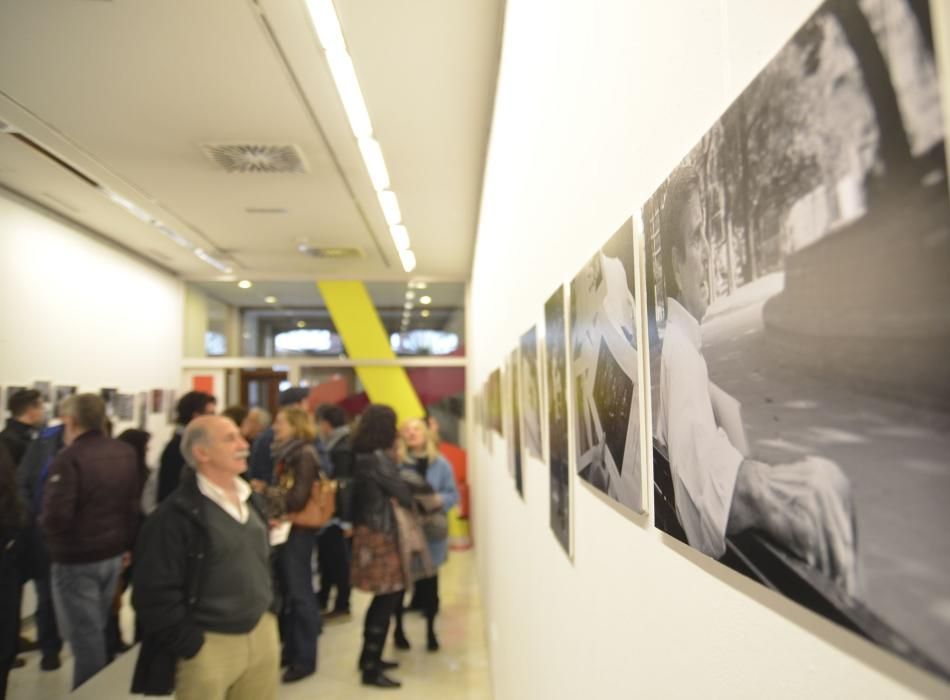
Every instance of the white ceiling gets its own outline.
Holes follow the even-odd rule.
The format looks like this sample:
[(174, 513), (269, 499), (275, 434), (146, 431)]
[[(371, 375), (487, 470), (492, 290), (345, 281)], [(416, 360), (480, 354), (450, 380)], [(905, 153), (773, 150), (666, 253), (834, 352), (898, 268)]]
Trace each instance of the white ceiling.
[[(381, 280), (406, 280), (302, 0), (237, 0), (180, 4), (150, 0), (0, 0), (0, 117), (75, 168), (138, 205), (234, 267), (234, 277), (279, 280), (336, 277)], [(465, 280), (469, 275), (498, 59), (504, 0), (335, 0), (338, 14), (418, 259), (414, 278)], [(0, 185), (61, 214), (190, 279), (221, 279), (217, 271), (107, 200), (101, 193), (13, 136), (0, 134)], [(200, 150), (201, 143), (297, 144), (310, 170), (304, 174), (229, 174), (218, 169)], [(302, 256), (295, 249), (302, 240), (319, 247), (359, 247), (364, 256), (354, 260), (321, 260)], [(286, 208), (286, 214), (252, 214), (246, 208)]]

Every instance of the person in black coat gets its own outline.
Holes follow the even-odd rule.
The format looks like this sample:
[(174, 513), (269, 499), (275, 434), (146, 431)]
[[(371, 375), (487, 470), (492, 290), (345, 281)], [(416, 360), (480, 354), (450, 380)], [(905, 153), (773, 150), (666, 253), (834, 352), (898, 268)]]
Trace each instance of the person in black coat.
[(0, 441), (7, 450), (15, 469), (19, 465), (34, 437), (35, 433), (44, 423), (46, 419), (46, 413), (41, 393), (34, 389), (23, 389), (12, 394), (8, 400), (7, 407), (11, 417), (7, 419), (6, 425), (0, 433)]
[(214, 414), (216, 406), (216, 400), (214, 396), (201, 391), (191, 391), (182, 396), (177, 405), (176, 429), (173, 436), (164, 449), (160, 459), (156, 503), (160, 503), (172, 493), (177, 486), (185, 465), (185, 460), (181, 451), (181, 439), (186, 426), (196, 417)]
[(0, 700), (6, 697), (8, 675), (15, 661), (18, 648), (20, 621), (20, 610), (24, 556), (24, 527), (26, 523), (25, 511), (17, 493), (14, 464), (6, 448), (0, 443)]
[(359, 662), (363, 684), (386, 688), (395, 688), (401, 685), (383, 672), (398, 665), (381, 659), (391, 619), (405, 588), (405, 580), (396, 539), (397, 532), (392, 500), (407, 508), (412, 508), (413, 500), (409, 488), (400, 477), (395, 451), (398, 435), (395, 412), (389, 406), (378, 404), (367, 407), (356, 429), (352, 444), (355, 455), (352, 513), (353, 529), (353, 554), (351, 581), (357, 588), (375, 594), (364, 621), (364, 640)]

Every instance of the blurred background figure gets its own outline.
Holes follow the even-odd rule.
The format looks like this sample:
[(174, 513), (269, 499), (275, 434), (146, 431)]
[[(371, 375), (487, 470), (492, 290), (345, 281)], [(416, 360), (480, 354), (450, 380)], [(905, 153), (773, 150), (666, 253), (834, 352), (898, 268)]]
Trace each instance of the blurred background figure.
[(191, 391), (182, 396), (177, 405), (176, 425), (174, 435), (165, 447), (161, 456), (158, 477), (157, 503), (161, 503), (174, 491), (178, 484), (185, 464), (185, 460), (181, 451), (181, 440), (186, 426), (194, 419), (203, 415), (214, 414), (216, 409), (216, 400), (214, 396), (201, 391)]
[(7, 449), (0, 443), (0, 700), (6, 697), (8, 675), (15, 661), (18, 648), (20, 622), (21, 584), (25, 559), (25, 547), (24, 543), (26, 514), (17, 492), (15, 476), (15, 467)]
[(251, 445), (271, 424), (271, 414), (266, 410), (260, 407), (250, 408), (240, 425), (242, 435), (247, 442)]
[[(428, 483), (436, 494), (435, 504), (446, 518), (450, 509), (458, 503), (459, 495), (452, 467), (446, 458), (439, 453), (433, 433), (428, 429), (426, 421), (416, 418), (404, 422), (401, 429), (402, 444), (400, 448), (401, 468), (416, 473)], [(415, 587), (415, 601), (427, 620), (427, 650), (438, 651), (439, 645), (435, 630), (435, 619), (439, 611), (438, 574), (418, 581)], [(444, 536), (428, 539), (429, 554), (434, 566), (439, 568), (446, 562), (448, 555), (448, 535), (446, 527)], [(404, 633), (402, 600), (401, 596), (396, 612), (395, 644), (399, 649), (410, 649), (410, 644)]]
[(222, 411), (222, 415), (230, 419), (240, 428), (242, 425), (249, 412), (247, 408), (241, 405), (236, 404), (227, 407)]
[[(274, 461), (271, 449), (274, 438), (274, 431), (272, 426), (267, 426), (257, 437), (252, 444), (250, 457), (248, 463), (247, 477), (254, 487), (255, 482), (262, 482), (255, 487), (271, 484), (274, 470)], [(297, 407), (303, 410), (310, 390), (300, 387), (291, 387), (279, 393), (278, 401), (281, 408)]]

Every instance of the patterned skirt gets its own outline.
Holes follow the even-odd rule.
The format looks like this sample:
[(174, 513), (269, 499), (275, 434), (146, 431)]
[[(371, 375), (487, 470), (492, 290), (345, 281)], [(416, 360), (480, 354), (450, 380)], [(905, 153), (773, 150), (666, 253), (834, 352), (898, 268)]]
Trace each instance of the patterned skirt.
[(395, 537), (373, 530), (363, 525), (359, 525), (354, 528), (352, 547), (351, 584), (361, 590), (375, 594), (384, 594), (404, 590), (405, 586), (400, 557)]

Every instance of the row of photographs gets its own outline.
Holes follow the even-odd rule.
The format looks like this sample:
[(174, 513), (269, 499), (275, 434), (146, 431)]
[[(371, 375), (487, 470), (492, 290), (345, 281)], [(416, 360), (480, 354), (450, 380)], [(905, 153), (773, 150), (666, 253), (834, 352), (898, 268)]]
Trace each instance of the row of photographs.
[[(99, 394), (105, 402), (107, 417), (116, 422), (135, 422), (141, 429), (145, 429), (149, 415), (160, 414), (164, 416), (164, 420), (170, 423), (175, 421), (176, 391), (168, 389), (153, 389), (149, 392), (121, 393), (115, 388), (101, 388)], [(62, 401), (69, 396), (77, 393), (78, 387), (74, 385), (66, 385), (54, 384), (49, 381), (36, 381), (31, 385), (9, 385), (0, 393), (3, 397), (2, 405), (6, 407), (11, 396), (19, 391), (30, 388), (38, 390), (51, 418), (59, 418), (59, 407)]]
[(476, 398), (477, 421), (490, 448), (492, 431), (508, 436), (509, 463), (519, 494), (525, 494), (523, 468), (532, 458), (547, 461), (550, 473), (550, 523), (558, 543), (572, 556), (573, 470), (583, 483), (637, 514), (651, 507), (657, 529), (945, 680), (950, 677), (950, 537), (950, 461), (950, 205), (939, 82), (927, 2), (828, 0), (792, 37), (659, 187), (576, 274), (544, 303), (544, 325), (528, 330), (503, 367), (492, 372)]

